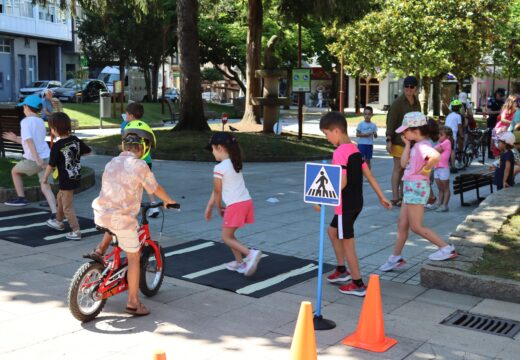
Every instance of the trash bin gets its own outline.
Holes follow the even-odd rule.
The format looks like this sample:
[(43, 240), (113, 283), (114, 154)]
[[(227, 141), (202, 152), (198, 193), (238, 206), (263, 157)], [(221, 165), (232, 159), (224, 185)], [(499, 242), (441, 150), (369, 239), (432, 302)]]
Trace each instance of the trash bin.
[(111, 93), (109, 92), (100, 92), (100, 102), (99, 100), (100, 108), (100, 118), (110, 118), (111, 116), (111, 108), (110, 110), (111, 102)]

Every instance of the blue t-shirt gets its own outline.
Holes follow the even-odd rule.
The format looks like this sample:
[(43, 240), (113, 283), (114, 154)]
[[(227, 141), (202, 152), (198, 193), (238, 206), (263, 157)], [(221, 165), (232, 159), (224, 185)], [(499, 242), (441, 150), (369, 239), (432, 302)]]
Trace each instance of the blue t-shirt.
[[(503, 188), (504, 177), (506, 177), (506, 181), (509, 186), (514, 186), (514, 155), (511, 150), (507, 150), (500, 155), (500, 165), (496, 168), (494, 178), (495, 185), (497, 186), (497, 191)], [(510, 170), (509, 174), (505, 174), (505, 170), (506, 162), (510, 162)]]
[[(362, 134), (371, 133), (376, 133), (377, 135), (377, 127), (374, 123), (363, 121), (358, 124), (356, 131)], [(374, 139), (373, 135), (369, 137), (358, 137), (357, 140), (358, 144), (371, 145), (373, 145), (373, 139)]]
[(51, 102), (47, 98), (43, 97), (42, 99), (42, 103), (41, 118), (45, 121), (49, 120), (48, 119), (48, 115), (43, 111), (45, 109), (50, 113), (54, 112), (53, 111), (53, 106)]
[(520, 110), (517, 109), (515, 113), (511, 123), (509, 127), (508, 131), (512, 132), (514, 131), (514, 127), (518, 124), (520, 124)]

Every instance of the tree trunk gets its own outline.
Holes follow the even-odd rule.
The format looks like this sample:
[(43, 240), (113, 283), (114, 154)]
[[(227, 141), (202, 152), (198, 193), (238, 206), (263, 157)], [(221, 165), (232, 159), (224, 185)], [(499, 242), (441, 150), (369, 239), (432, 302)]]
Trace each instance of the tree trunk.
[(433, 91), (432, 95), (433, 115), (436, 116), (440, 116), (441, 110), (441, 95), (440, 91), (441, 87), (441, 76), (439, 75), (433, 78)]
[(429, 99), (431, 83), (431, 78), (429, 77), (423, 77), (422, 80), (420, 98), (421, 107), (424, 114), (427, 115), (428, 113)]
[(247, 46), (246, 53), (246, 83), (245, 112), (242, 121), (246, 123), (260, 123), (260, 110), (259, 106), (253, 106), (251, 102), (254, 97), (260, 97), (260, 83), (259, 79), (255, 78), (255, 70), (260, 69), (261, 45), (261, 40), (263, 21), (263, 11), (262, 0), (248, 0), (248, 10), (249, 8), (248, 21)]
[(179, 54), (181, 79), (180, 86), (181, 99), (180, 120), (176, 127), (175, 125), (174, 131), (185, 130), (192, 130), (205, 131), (210, 129), (204, 116), (201, 91), (200, 57), (199, 52), (198, 22), (198, 0), (177, 0), (178, 40), (178, 50)]
[(146, 90), (147, 96), (146, 94), (147, 100), (147, 101), (151, 101), (152, 97), (152, 94), (151, 89), (152, 89), (151, 85), (150, 72), (149, 65), (147, 65), (142, 67), (144, 75)]
[(154, 102), (156, 102), (158, 98), (158, 86), (159, 72), (159, 68), (160, 64), (158, 63), (153, 63), (152, 70), (152, 98)]

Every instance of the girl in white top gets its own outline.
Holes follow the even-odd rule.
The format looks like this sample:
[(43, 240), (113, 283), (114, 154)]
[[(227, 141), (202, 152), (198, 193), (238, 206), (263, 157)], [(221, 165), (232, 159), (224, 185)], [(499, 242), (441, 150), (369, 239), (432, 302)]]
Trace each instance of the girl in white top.
[[(214, 188), (205, 211), (205, 217), (208, 222), (211, 218), (214, 206), (223, 218), (222, 238), (224, 242), (231, 250), (236, 259), (226, 264), (226, 269), (250, 276), (255, 272), (262, 255), (260, 250), (246, 248), (235, 236), (236, 230), (248, 223), (254, 223), (254, 210), (253, 203), (245, 184), (242, 172), (242, 163), (240, 147), (235, 137), (229, 133), (219, 132), (212, 136), (206, 149), (212, 152), (216, 160), (221, 162), (215, 166), (213, 174), (214, 178)], [(223, 201), (227, 207), (221, 206)]]

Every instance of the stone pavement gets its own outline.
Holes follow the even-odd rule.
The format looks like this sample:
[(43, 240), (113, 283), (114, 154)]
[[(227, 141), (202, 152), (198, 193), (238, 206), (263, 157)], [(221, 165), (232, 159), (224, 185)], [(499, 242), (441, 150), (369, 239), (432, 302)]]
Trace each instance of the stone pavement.
[[(149, 317), (134, 318), (122, 313), (126, 298), (124, 294), (110, 299), (98, 319), (88, 324), (80, 324), (67, 312), (66, 295), (70, 279), (82, 262), (81, 254), (95, 246), (101, 236), (93, 236), (78, 242), (66, 242), (35, 248), (0, 241), (0, 320), (1, 327), (0, 359), (150, 359), (155, 348), (160, 347), (167, 351), (168, 359), (288, 359), (291, 338), (301, 300), (310, 300), (315, 304), (316, 278), (259, 299), (251, 298), (166, 277), (158, 296), (143, 301), (153, 309)], [(408, 263), (402, 270), (382, 275), (382, 289), (387, 335), (398, 339), (400, 343), (385, 354), (369, 353), (340, 345), (342, 338), (356, 327), (362, 299), (342, 295), (332, 286), (324, 283), (322, 315), (337, 322), (337, 329), (316, 333), (320, 359), (517, 359), (520, 341), (439, 325), (440, 321), (457, 309), (462, 309), (520, 320), (520, 305), (418, 287), (420, 265), (434, 249), (423, 239), (412, 235), (403, 253)], [(319, 214), (302, 201), (304, 162), (290, 163), (245, 163), (245, 181), (255, 201), (257, 222), (237, 232), (240, 240), (263, 250), (310, 259), (317, 259), (319, 231)], [(154, 171), (159, 181), (182, 205), (182, 212), (166, 212), (162, 239), (163, 247), (199, 238), (219, 241), (220, 220), (204, 221), (203, 210), (212, 188), (212, 163), (200, 163), (154, 160)], [(356, 224), (357, 248), (364, 276), (376, 272), (377, 267), (390, 255), (395, 238), (398, 209), (385, 210), (377, 203), (373, 191), (365, 184), (365, 207)], [(474, 207), (461, 208), (454, 197), (448, 213), (426, 213), (425, 222), (446, 238)], [(385, 192), (389, 194), (391, 162), (380, 139), (376, 146), (372, 170)], [(92, 217), (91, 202), (99, 193), (99, 185), (76, 196), (75, 204), (79, 216)], [(93, 156), (84, 158), (83, 163), (100, 174), (109, 157)], [(335, 263), (332, 249), (326, 241), (325, 262)], [(162, 222), (158, 219), (152, 221), (152, 230), (157, 234)], [(333, 212), (329, 209), (326, 216), (329, 222)], [(0, 213), (8, 208), (0, 204)]]

